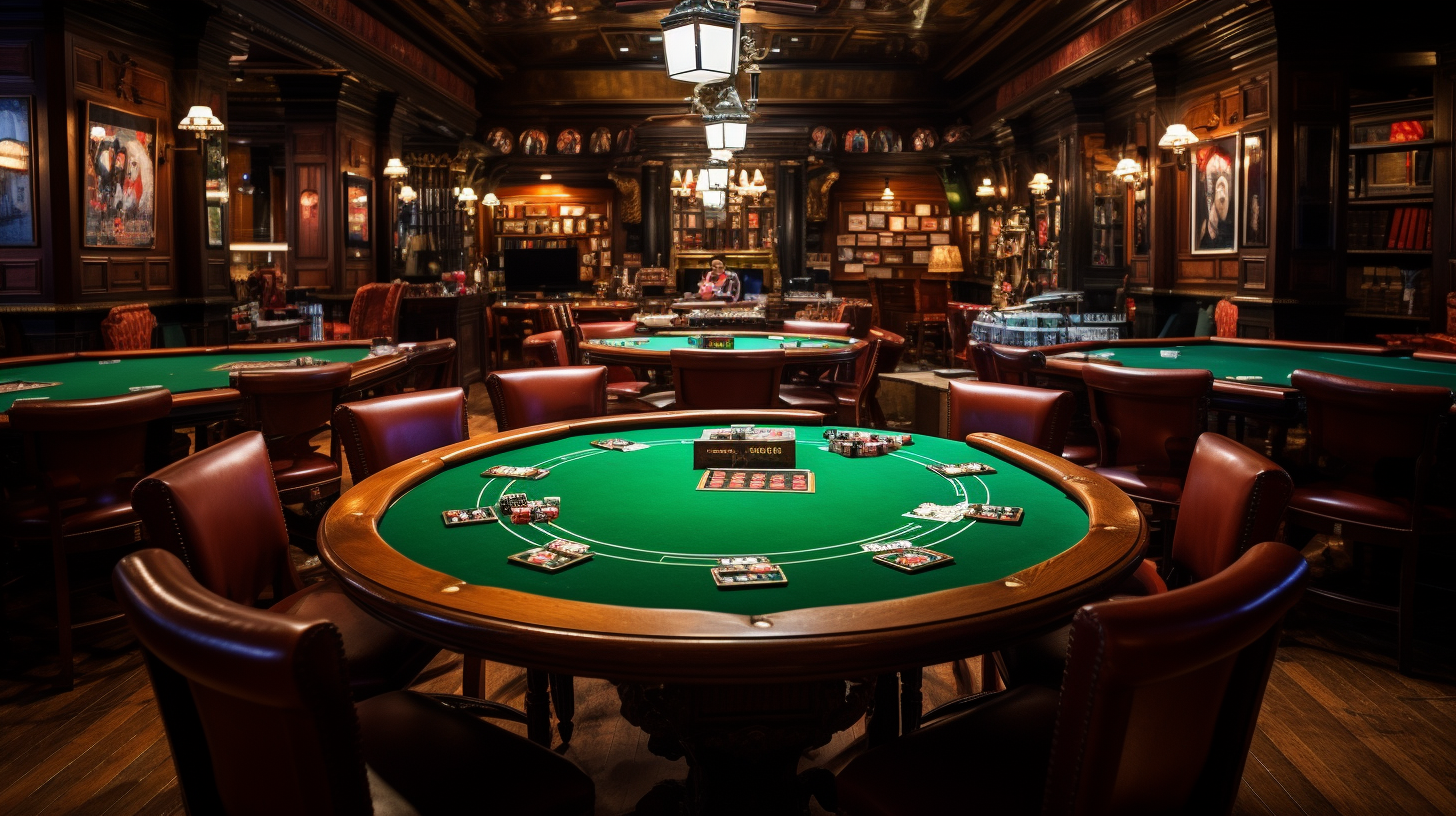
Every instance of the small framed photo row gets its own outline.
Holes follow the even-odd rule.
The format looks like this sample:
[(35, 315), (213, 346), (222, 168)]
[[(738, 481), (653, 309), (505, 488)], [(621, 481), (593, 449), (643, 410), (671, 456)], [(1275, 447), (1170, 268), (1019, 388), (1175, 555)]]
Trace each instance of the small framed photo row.
[(948, 233), (933, 233), (929, 235), (930, 240), (929, 244), (933, 246), (940, 245), (948, 245), (950, 242)]
[(879, 235), (876, 233), (864, 233), (857, 236), (857, 246), (865, 246), (874, 247), (879, 245)]
[(863, 231), (867, 229), (867, 224), (866, 215), (862, 214), (849, 214), (847, 217), (847, 229), (850, 231)]

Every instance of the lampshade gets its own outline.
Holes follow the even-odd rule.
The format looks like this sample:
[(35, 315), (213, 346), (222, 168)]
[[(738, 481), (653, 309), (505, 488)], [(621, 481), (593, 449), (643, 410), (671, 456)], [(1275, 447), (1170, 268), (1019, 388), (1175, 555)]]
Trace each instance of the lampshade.
[(751, 186), (750, 179), (747, 168), (740, 170), (738, 185), (741, 187), (746, 188)]
[(243, 253), (265, 252), (270, 254), (274, 252), (286, 252), (289, 248), (286, 243), (260, 242), (234, 242), (229, 245), (230, 252)]
[(964, 270), (960, 248), (956, 245), (938, 245), (931, 248), (931, 254), (928, 272), (932, 274), (941, 274), (954, 275), (959, 274)]
[(417, 193), (408, 185), (404, 185), (399, 192), (398, 195), (399, 200), (407, 204), (412, 203), (417, 197)]
[(1113, 171), (1113, 176), (1118, 179), (1125, 182), (1131, 181), (1141, 173), (1141, 168), (1135, 159), (1125, 157), (1120, 160)]
[(712, 0), (684, 0), (661, 20), (667, 70), (669, 78), (692, 83), (714, 82), (733, 76), (736, 72), (739, 49), (739, 17), (738, 12)]
[(766, 187), (766, 183), (760, 168), (753, 170), (752, 185), (756, 187)]
[(1189, 146), (1196, 143), (1200, 140), (1184, 125), (1180, 123), (1170, 124), (1158, 143), (1160, 148), (1172, 149), (1176, 152), (1181, 152)]
[(224, 130), (224, 125), (218, 118), (214, 116), (211, 107), (198, 105), (191, 107), (189, 111), (178, 124), (179, 129), (195, 133), (201, 135), (206, 133)]
[(463, 202), (473, 202), (478, 200), (478, 197), (471, 187), (465, 187), (460, 190), (458, 197), (458, 201)]
[[(707, 190), (719, 191), (727, 189), (729, 180), (730, 170), (726, 165), (717, 165), (711, 164), (704, 169), (707, 177), (705, 186)], [(700, 183), (703, 182), (700, 175)]]
[(399, 177), (408, 175), (409, 171), (408, 167), (404, 166), (399, 158), (389, 158), (386, 164), (382, 171), (383, 175), (390, 177)]
[(726, 201), (726, 190), (710, 190), (702, 191), (703, 204), (705, 209), (720, 210), (724, 208)]
[(1037, 172), (1033, 177), (1027, 186), (1034, 194), (1041, 195), (1045, 195), (1053, 184), (1046, 173)]
[(679, 188), (683, 186), (683, 178), (680, 170), (674, 169), (670, 186), (674, 188)]
[(984, 178), (982, 184), (977, 187), (976, 195), (983, 198), (988, 197), (992, 197), (997, 193), (993, 186), (990, 178)]
[(498, 197), (492, 192), (487, 192), (481, 200), (482, 205), (493, 207), (500, 204)]
[(694, 187), (694, 175), (692, 169), (688, 168), (685, 172), (682, 185), (683, 187)]

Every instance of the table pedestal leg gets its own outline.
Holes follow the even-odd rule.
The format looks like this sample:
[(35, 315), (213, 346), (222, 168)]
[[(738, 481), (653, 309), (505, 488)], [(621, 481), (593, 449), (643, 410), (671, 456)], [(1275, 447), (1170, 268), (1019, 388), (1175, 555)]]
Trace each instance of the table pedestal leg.
[(617, 684), (624, 718), (650, 734), (649, 749), (668, 760), (686, 756), (691, 770), (685, 784), (677, 790), (661, 785), (638, 804), (637, 816), (661, 813), (704, 814), (708, 816), (749, 813), (776, 816), (803, 814), (810, 795), (815, 795), (824, 806), (832, 808), (833, 778), (821, 769), (797, 774), (798, 760), (804, 751), (826, 744), (836, 732), (852, 726), (867, 710), (874, 687), (873, 681), (840, 681), (806, 683), (739, 685), (652, 685), (628, 683)]
[(527, 689), (525, 697), (525, 709), (527, 716), (527, 735), (530, 740), (542, 746), (551, 747), (551, 716), (549, 700), (549, 674), (543, 670), (528, 669), (526, 674), (527, 680)]

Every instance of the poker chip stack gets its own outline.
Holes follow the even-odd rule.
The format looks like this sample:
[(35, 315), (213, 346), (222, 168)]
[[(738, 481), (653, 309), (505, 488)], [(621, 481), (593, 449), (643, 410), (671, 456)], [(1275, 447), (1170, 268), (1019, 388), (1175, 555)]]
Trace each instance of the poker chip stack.
[(882, 456), (896, 451), (905, 445), (914, 444), (910, 434), (880, 434), (829, 429), (823, 434), (828, 444), (829, 451), (849, 458), (860, 458)]

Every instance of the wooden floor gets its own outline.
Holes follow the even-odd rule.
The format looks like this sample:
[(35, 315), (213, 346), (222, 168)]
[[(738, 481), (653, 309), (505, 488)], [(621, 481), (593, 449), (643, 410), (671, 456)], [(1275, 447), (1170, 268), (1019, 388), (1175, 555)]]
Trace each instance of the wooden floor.
[[(1385, 628), (1301, 607), (1291, 617), (1273, 670), (1235, 814), (1331, 814), (1456, 814), (1456, 663), (1449, 648), (1423, 642), (1417, 663), (1427, 674), (1417, 678), (1396, 673)], [(124, 631), (82, 645), (78, 651), (76, 691), (53, 693), (45, 680), (53, 669), (45, 637), (30, 631), (23, 584), (9, 595), (0, 678), (0, 814), (166, 814), (182, 812), (166, 740), (140, 657)], [(578, 679), (576, 735), (564, 752), (597, 782), (598, 814), (625, 814), (659, 780), (685, 776), (684, 762), (668, 762), (649, 753), (645, 735), (618, 716), (614, 687), (602, 680)], [(824, 747), (805, 755), (801, 766), (840, 769), (861, 748), (862, 725), (857, 725)], [(415, 688), (434, 692), (460, 689), (459, 656), (444, 652), (421, 676)], [(524, 693), (524, 673), (493, 663), (486, 674), (490, 697), (520, 706)], [(931, 707), (954, 695), (947, 667), (927, 671), (926, 704)], [(492, 430), (480, 388), (472, 392), (473, 433)]]

